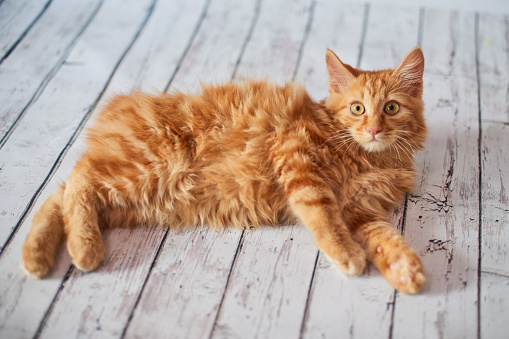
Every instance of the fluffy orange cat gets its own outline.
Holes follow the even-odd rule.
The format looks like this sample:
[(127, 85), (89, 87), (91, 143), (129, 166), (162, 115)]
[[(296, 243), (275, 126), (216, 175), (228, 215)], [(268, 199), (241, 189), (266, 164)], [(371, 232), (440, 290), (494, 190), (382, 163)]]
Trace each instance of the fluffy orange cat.
[(302, 86), (291, 83), (281, 86), (260, 82), (231, 83), (203, 88), (200, 95), (176, 93), (155, 96), (139, 93), (115, 97), (98, 117), (96, 123), (88, 132), (88, 150), (78, 162), (67, 182), (45, 201), (35, 216), (23, 248), (22, 264), (31, 276), (42, 278), (52, 267), (56, 250), (65, 232), (69, 252), (76, 267), (86, 272), (97, 268), (106, 254), (99, 228), (143, 224), (159, 224), (173, 228), (204, 224), (218, 230), (228, 226), (239, 227), (301, 223), (311, 231), (320, 250), (345, 274), (357, 275), (362, 273), (369, 258), (393, 287), (405, 293), (417, 293), (425, 280), (420, 260), (388, 220), (388, 214), (414, 185), (413, 152), (422, 148), (427, 132), (423, 116), (422, 85), (424, 59), (420, 48), (413, 48), (395, 70), (363, 71), (342, 63), (331, 50), (326, 53), (330, 96), (320, 103), (314, 102)]

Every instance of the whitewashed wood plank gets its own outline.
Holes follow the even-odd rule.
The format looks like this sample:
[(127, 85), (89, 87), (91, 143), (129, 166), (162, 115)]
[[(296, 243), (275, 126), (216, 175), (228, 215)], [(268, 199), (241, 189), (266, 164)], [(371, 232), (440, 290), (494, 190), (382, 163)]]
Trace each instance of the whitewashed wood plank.
[[(357, 337), (361, 338), (376, 337), (381, 334), (389, 336), (392, 320), (394, 290), (374, 267), (370, 265), (365, 275), (355, 278), (346, 279), (330, 264), (324, 256), (320, 255), (314, 277), (304, 326), (303, 337)], [(309, 41), (327, 38), (329, 46), (345, 62), (356, 66), (362, 50), (361, 66), (381, 68), (396, 67), (408, 51), (417, 44), (419, 15), (419, 8), (399, 8), (383, 6), (370, 6), (365, 9), (359, 5), (347, 7), (345, 4), (317, 3), (316, 17), (327, 17), (327, 13), (332, 16), (329, 20), (320, 20), (313, 26)], [(392, 222), (401, 229), (404, 217), (404, 204), (393, 213)], [(367, 28), (364, 45), (362, 45), (363, 20), (367, 20)], [(320, 86), (327, 91), (327, 74), (325, 73), (322, 80), (324, 84)], [(383, 25), (378, 24), (389, 16), (392, 22)], [(303, 64), (303, 69), (310, 69), (314, 67), (310, 60), (307, 65)], [(377, 43), (384, 36), (384, 44)], [(345, 59), (341, 53), (346, 50)], [(342, 16), (333, 16), (339, 12)]]
[[(177, 233), (170, 230), (162, 250), (152, 271), (125, 335), (130, 338), (150, 337), (191, 338), (207, 337), (212, 330), (241, 234), (237, 229), (218, 233), (206, 228), (199, 228)], [(215, 80), (217, 73), (224, 79), (230, 78), (234, 72), (237, 61), (257, 15), (256, 10), (259, 1), (241, 4), (231, 0), (216, 0), (211, 3), (200, 29), (172, 82), (172, 86), (178, 89), (193, 88), (198, 79), (206, 82)]]
[[(345, 277), (320, 253), (309, 298), (307, 312), (303, 327), (303, 338), (337, 338), (349, 337), (353, 338), (390, 337), (394, 304), (394, 290), (385, 280), (379, 271), (372, 264), (368, 265), (365, 273), (359, 277)], [(391, 221), (401, 229), (403, 222), (403, 212), (404, 204), (394, 211)]]
[[(237, 256), (219, 313), (212, 337), (235, 337), (244, 338), (267, 337), (298, 337), (304, 312), (307, 294), (316, 256), (316, 247), (309, 232), (301, 226), (288, 226), (274, 229), (264, 228), (250, 232), (246, 232), (242, 244), (242, 249)], [(282, 1), (263, 2), (259, 20), (240, 63), (236, 77), (240, 79), (260, 75), (257, 70), (262, 69), (271, 81), (278, 82), (290, 80), (296, 68), (301, 47), (311, 15), (311, 1)]]
[(171, 79), (177, 74), (181, 72), (183, 56), (188, 53), (189, 44), (197, 38), (195, 30), (203, 25), (201, 16), (205, 14), (208, 10), (207, 0), (194, 0), (190, 1), (176, 0), (158, 0), (155, 6), (154, 13), (146, 27), (120, 66), (103, 98), (107, 99), (121, 92), (127, 93), (133, 90), (138, 90), (158, 94), (164, 91)]
[(195, 93), (201, 89), (200, 83), (211, 84), (231, 81), (239, 61), (242, 55), (244, 46), (257, 22), (261, 0), (250, 0), (250, 2), (242, 2), (227, 0), (213, 0), (210, 8), (199, 33), (190, 48), (178, 71), (172, 81), (170, 90), (176, 90)]
[(485, 338), (504, 338), (509, 331), (509, 324), (507, 320), (509, 313), (509, 197), (506, 190), (509, 186), (509, 153), (507, 147), (509, 143), (509, 102), (507, 94), (507, 89), (509, 85), (509, 20), (507, 16), (481, 14), (479, 20), (478, 47), (480, 96), (482, 132), (481, 156), (482, 164), (482, 227), (480, 299), (480, 335)]
[(425, 151), (418, 153), (417, 167), (422, 174), (408, 204), (405, 232), (405, 237), (421, 256), (428, 282), (422, 294), (415, 296), (397, 294), (394, 318), (393, 338), (466, 338), (475, 337), (477, 332), (478, 247), (479, 201), (478, 134), (478, 105), (475, 50), (475, 17), (473, 13), (426, 10), (424, 20), (422, 48), (426, 59), (424, 94), (427, 121), (430, 133)]
[(303, 83), (310, 94), (316, 100), (320, 100), (329, 96), (328, 87), (328, 75), (325, 63), (325, 52), (328, 47), (335, 52), (343, 62), (356, 67), (358, 60), (362, 40), (363, 24), (363, 18), (367, 15), (366, 11), (368, 7), (363, 4), (353, 4), (349, 2), (337, 1), (317, 1), (315, 6), (312, 24), (301, 59), (301, 63), (297, 71), (296, 76), (297, 81)]
[(407, 53), (418, 44), (418, 35), (419, 11), (417, 7), (396, 7), (380, 5), (371, 5), (369, 9), (368, 26), (366, 34), (364, 46), (362, 48), (362, 56), (360, 68), (365, 70), (376, 69), (384, 69), (393, 67), (397, 67)]
[(145, 288), (126, 333), (127, 338), (207, 338), (211, 332), (222, 297), (233, 259), (240, 239), (241, 231), (233, 229), (229, 229), (223, 232), (215, 232), (206, 227), (201, 227), (192, 230), (176, 232), (170, 230), (161, 252), (148, 280)]
[(0, 11), (0, 63), (4, 60), (6, 56), (19, 42), (37, 19), (45, 10), (52, 0), (6, 0), (1, 4)]
[(283, 83), (292, 79), (296, 66), (306, 26), (311, 5), (311, 1), (305, 0), (279, 0), (275, 1), (263, 1), (262, 6), (262, 11), (251, 40), (242, 58), (241, 65), (236, 75), (236, 79), (268, 79), (272, 82)]
[(160, 228), (147, 232), (146, 228), (134, 229), (112, 229), (106, 231), (103, 238), (106, 249), (105, 260), (98, 270), (90, 273), (83, 273), (75, 269), (64, 285), (53, 304), (48, 317), (44, 321), (40, 338), (84, 337), (105, 338), (121, 337), (126, 323), (133, 307), (136, 302), (162, 238), (166, 231)]
[(48, 9), (17, 47), (0, 66), (0, 96), (2, 103), (0, 107), (0, 147), (5, 141), (6, 136), (11, 133), (10, 128), (19, 119), (27, 105), (36, 98), (44, 87), (62, 65), (65, 58), (101, 5), (102, 0), (87, 0), (75, 2), (64, 0), (54, 0)]
[(317, 249), (310, 232), (302, 226), (281, 226), (276, 228), (265, 227), (250, 231), (246, 231), (242, 247), (237, 256), (214, 333), (213, 337), (226, 338), (299, 338), (309, 286), (317, 253)]
[[(74, 66), (66, 66), (59, 72), (50, 85), (55, 91), (48, 94), (44, 93), (37, 103), (41, 106), (35, 111), (31, 126), (28, 114), (24, 122), (31, 133), (19, 136), (27, 138), (38, 138), (45, 143), (41, 147), (47, 146), (48, 140), (53, 137), (52, 131), (59, 130), (55, 127), (48, 127), (48, 122), (56, 122), (66, 112), (74, 112), (74, 120), (67, 120), (61, 123), (67, 130), (76, 129), (83, 115), (101, 93), (114, 67), (141, 27), (147, 14), (151, 1), (127, 3), (123, 1), (111, 0), (104, 4), (94, 21), (76, 47), (77, 54), (71, 54), (73, 60), (84, 57), (82, 68), (78, 69)], [(69, 267), (70, 261), (64, 248), (60, 252), (56, 267), (47, 279), (36, 281), (26, 276), (19, 267), (18, 261), (22, 245), (30, 226), (32, 213), (24, 221), (9, 246), (4, 250), (0, 259), (0, 312), (0, 333), (8, 337), (30, 337), (37, 331), (38, 327), (60, 286), (62, 279)], [(59, 181), (70, 173), (83, 147), (82, 141), (63, 162), (61, 171), (42, 193), (39, 202), (54, 191)], [(34, 146), (37, 141), (30, 141), (25, 149), (18, 149), (19, 153), (26, 152), (28, 159), (18, 158), (19, 163), (26, 163), (23, 168), (36, 167), (35, 174), (50, 168), (36, 166), (40, 150)], [(52, 144), (52, 148), (43, 148), (58, 152), (67, 145), (65, 140), (59, 144)], [(12, 166), (9, 157), (2, 158), (6, 168)], [(3, 191), (2, 199), (8, 198), (8, 192)], [(20, 143), (14, 143), (12, 150), (16, 150)], [(36, 181), (44, 182), (45, 174)], [(48, 107), (53, 107), (56, 111), (44, 110)], [(105, 31), (110, 31), (111, 35), (101, 34)], [(96, 63), (95, 58), (101, 59), (101, 63)], [(62, 100), (66, 95), (71, 96), (66, 100)], [(41, 116), (36, 119), (37, 113)], [(16, 140), (14, 136), (10, 141)], [(45, 131), (44, 126), (50, 131)], [(30, 164), (30, 160), (36, 164)]]

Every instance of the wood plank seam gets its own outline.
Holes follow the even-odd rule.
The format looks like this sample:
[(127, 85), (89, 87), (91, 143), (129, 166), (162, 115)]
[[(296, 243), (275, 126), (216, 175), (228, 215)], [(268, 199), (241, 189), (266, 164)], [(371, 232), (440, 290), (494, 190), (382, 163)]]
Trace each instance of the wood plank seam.
[(220, 313), (225, 297), (229, 284), (232, 274), (233, 270), (235, 266), (236, 260), (241, 250), (242, 250), (245, 232), (245, 229), (243, 229), (239, 240), (238, 245), (233, 258), (228, 274), (223, 292), (217, 311), (214, 319), (212, 328), (208, 337), (210, 339), (212, 339), (216, 330), (219, 317)]
[(65, 61), (78, 41), (94, 18), (99, 11), (104, 1), (105, 0), (101, 0), (98, 4), (74, 38), (64, 50), (61, 56), (45, 77), (43, 79), (35, 91), (33, 95), (27, 102), (9, 128), (0, 139), (0, 150), (2, 149), (25, 115), (27, 110), (40, 96), (46, 88), (47, 86), (60, 69), (65, 63)]
[(202, 23), (207, 14), (210, 3), (211, 0), (207, 0), (201, 15), (188, 43), (188, 44), (185, 49), (184, 52), (179, 60), (175, 69), (172, 75), (163, 91), (163, 92), (167, 92), (175, 76), (180, 68), (182, 63), (188, 52), (191, 46), (193, 41), (197, 34), (200, 29)]
[(54, 296), (42, 318), (33, 337), (34, 339), (40, 337), (43, 330), (46, 325), (48, 319), (51, 314), (61, 292), (64, 288), (71, 275), (72, 275), (75, 270), (75, 266), (71, 265), (63, 278), (60, 286)]
[(260, 15), (261, 7), (263, 0), (257, 0), (255, 7), (255, 12), (254, 17), (249, 28), (248, 33), (241, 48), (241, 51), (237, 59), (235, 64), (233, 74), (232, 72), (231, 80), (234, 80), (236, 77), (238, 68), (243, 57), (247, 45), (251, 40), (253, 32), (258, 22), (259, 17)]
[[(14, 49), (15, 49), (37, 22), (43, 15), (49, 7), (53, 0), (48, 0), (48, 1), (39, 13), (25, 29), (15, 42), (9, 47), (5, 53), (0, 59), (0, 65), (6, 59), (7, 59)], [(0, 7), (2, 4), (3, 0), (0, 3)]]
[(477, 146), (479, 174), (478, 181), (479, 188), (478, 195), (479, 210), (478, 223), (478, 249), (477, 295), (477, 338), (481, 338), (481, 307), (482, 300), (481, 295), (482, 273), (481, 267), (482, 263), (482, 219), (483, 209), (482, 198), (483, 182), (482, 159), (482, 128), (481, 95), (480, 68), (479, 52), (479, 13), (475, 12), (475, 54), (476, 70), (477, 86), (478, 108), (478, 138)]
[(310, 11), (304, 34), (304, 36), (301, 42), (297, 59), (295, 67), (291, 77), (292, 81), (296, 80), (297, 73), (300, 65), (303, 53), (303, 51), (310, 33), (311, 27), (313, 23), (313, 19), (315, 11), (316, 4), (316, 0), (313, 0), (310, 7)]
[(317, 251), (313, 269), (311, 277), (307, 294), (306, 301), (304, 308), (303, 316), (301, 322), (300, 330), (299, 339), (302, 339), (304, 335), (305, 327), (308, 315), (309, 307), (309, 303), (311, 296), (313, 283), (320, 256), (320, 251)]
[(359, 51), (356, 62), (356, 68), (360, 68), (361, 62), (363, 55), (364, 48), (366, 37), (367, 30), (369, 19), (370, 9), (371, 7), (369, 3), (366, 3), (364, 6), (363, 21), (361, 37), (358, 48), (359, 48)]

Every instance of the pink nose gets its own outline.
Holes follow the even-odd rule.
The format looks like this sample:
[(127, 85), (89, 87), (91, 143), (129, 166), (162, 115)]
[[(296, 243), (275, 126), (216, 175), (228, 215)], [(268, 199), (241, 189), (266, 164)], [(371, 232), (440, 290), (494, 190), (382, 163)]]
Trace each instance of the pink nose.
[(369, 132), (367, 133), (370, 133), (374, 138), (382, 129), (380, 127), (369, 127), (365, 129)]

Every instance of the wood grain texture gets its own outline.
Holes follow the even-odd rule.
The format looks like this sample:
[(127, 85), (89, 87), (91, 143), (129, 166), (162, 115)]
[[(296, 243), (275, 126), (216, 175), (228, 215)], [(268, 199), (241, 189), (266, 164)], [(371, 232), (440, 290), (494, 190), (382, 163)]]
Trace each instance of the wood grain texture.
[(213, 328), (215, 319), (221, 303), (226, 283), (242, 231), (231, 229), (221, 232), (216, 232), (205, 226), (187, 231), (170, 231), (145, 287), (126, 333), (126, 338), (156, 338), (160, 337), (169, 338), (205, 338), (209, 336)]
[(441, 337), (468, 338), (477, 332), (477, 280), (479, 208), (478, 125), (478, 106), (475, 49), (475, 15), (471, 13), (426, 10), (424, 15), (422, 48), (426, 59), (424, 86), (425, 113), (430, 132), (425, 151), (418, 153), (417, 167), (422, 174), (409, 198), (405, 230), (405, 237), (422, 258), (428, 282), (421, 295), (413, 296), (397, 295), (393, 328), (393, 338), (437, 338)]
[(285, 226), (275, 228), (265, 227), (250, 231), (246, 231), (241, 249), (238, 254), (219, 315), (213, 338), (280, 338), (284, 337), (295, 338), (299, 336), (310, 282), (316, 257), (317, 249), (309, 231), (302, 226)]
[(37, 20), (40, 15), (44, 12), (51, 2), (51, 0), (6, 0), (1, 4), (0, 13), (0, 64), (17, 45), (23, 38)]
[(0, 147), (4, 146), (5, 140), (12, 133), (12, 126), (24, 115), (28, 105), (36, 99), (63, 65), (65, 59), (102, 4), (102, 0), (87, 0), (76, 3), (64, 0), (54, 0), (51, 5), (13, 52), (0, 64), (0, 91), (10, 94), (3, 97), (3, 103), (0, 107)]
[(297, 70), (296, 77), (297, 81), (303, 83), (308, 91), (315, 100), (321, 100), (329, 95), (328, 88), (328, 75), (325, 63), (325, 52), (328, 47), (336, 53), (343, 62), (356, 67), (360, 52), (364, 24), (363, 20), (367, 18), (369, 7), (362, 4), (353, 4), (341, 1), (317, 1), (315, 7), (309, 34), (302, 53), (301, 62)]
[(507, 16), (482, 14), (479, 19), (478, 46), (479, 74), (482, 133), (481, 148), (482, 182), (481, 256), (480, 307), (481, 335), (486, 338), (504, 338), (509, 331), (509, 325), (505, 310), (509, 309), (509, 302), (507, 298), (509, 294), (509, 193), (505, 190), (509, 188), (509, 152), (507, 146), (509, 142), (509, 103), (507, 92), (509, 77), (509, 20)]
[(263, 1), (259, 18), (255, 29), (243, 55), (240, 67), (236, 75), (237, 80), (257, 78), (268, 79), (272, 82), (283, 83), (292, 79), (298, 60), (307, 25), (312, 4), (312, 0), (279, 0), (277, 1)]

